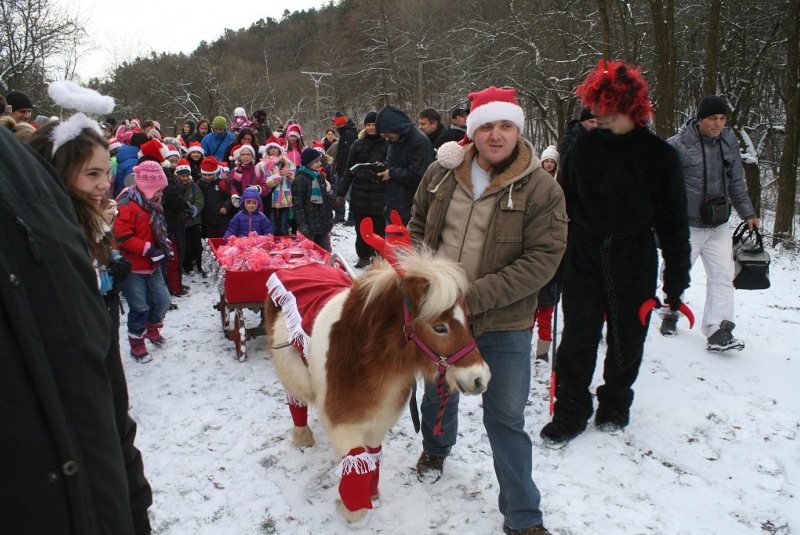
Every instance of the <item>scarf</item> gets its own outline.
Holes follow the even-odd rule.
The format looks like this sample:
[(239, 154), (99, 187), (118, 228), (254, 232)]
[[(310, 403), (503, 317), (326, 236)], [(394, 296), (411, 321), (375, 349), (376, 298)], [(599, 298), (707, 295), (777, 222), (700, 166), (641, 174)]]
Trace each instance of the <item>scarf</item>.
[(150, 224), (154, 239), (155, 246), (163, 251), (171, 259), (173, 256), (173, 250), (167, 238), (167, 228), (163, 213), (163, 207), (159, 204), (155, 203), (151, 200), (145, 198), (135, 185), (128, 189), (128, 195), (131, 201), (135, 202), (147, 212), (150, 214)]
[(320, 174), (305, 167), (301, 165), (300, 167), (301, 171), (310, 176), (312, 180), (311, 194), (310, 201), (313, 204), (323, 204), (323, 199), (322, 197), (319, 179)]

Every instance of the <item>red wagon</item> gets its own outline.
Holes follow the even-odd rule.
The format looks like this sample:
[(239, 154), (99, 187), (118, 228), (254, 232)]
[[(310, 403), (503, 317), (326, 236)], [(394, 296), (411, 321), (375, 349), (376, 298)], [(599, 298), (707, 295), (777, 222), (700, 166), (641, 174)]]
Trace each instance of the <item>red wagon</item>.
[[(219, 249), (224, 243), (223, 238), (209, 238), (207, 252), (204, 258), (204, 268), (210, 276), (220, 295), (219, 301), (214, 307), (220, 312), (223, 331), (226, 338), (234, 342), (237, 359), (241, 362), (246, 360), (246, 341), (266, 334), (263, 321), (263, 309), (267, 294), (267, 280), (278, 269), (266, 269), (258, 271), (239, 271), (226, 269), (220, 261)], [(353, 277), (354, 273), (344, 258), (336, 252), (328, 253), (315, 244), (315, 248), (323, 257), (328, 265), (332, 265), (343, 270)], [(261, 321), (258, 326), (249, 328), (245, 326), (244, 313), (245, 308), (261, 314)], [(275, 241), (285, 241), (294, 244), (297, 240), (293, 235), (284, 237), (275, 237)]]

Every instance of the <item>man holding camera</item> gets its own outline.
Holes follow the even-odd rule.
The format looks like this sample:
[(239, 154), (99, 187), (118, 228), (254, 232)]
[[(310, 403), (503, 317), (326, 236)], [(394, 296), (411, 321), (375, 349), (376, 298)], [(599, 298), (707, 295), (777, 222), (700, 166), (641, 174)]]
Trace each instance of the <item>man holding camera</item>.
[[(761, 225), (747, 193), (738, 141), (731, 128), (726, 126), (728, 111), (727, 105), (718, 95), (704, 97), (699, 105), (697, 117), (691, 119), (668, 141), (680, 154), (687, 193), (689, 223), (691, 238), (691, 262), (693, 266), (698, 256), (702, 256), (707, 278), (707, 290), (701, 329), (707, 340), (707, 350), (720, 352), (744, 349), (744, 342), (733, 338), (734, 294), (733, 280), (734, 272), (730, 227), (727, 223), (732, 205), (751, 231)], [(677, 335), (677, 312), (668, 311), (662, 315), (661, 335), (669, 337)]]

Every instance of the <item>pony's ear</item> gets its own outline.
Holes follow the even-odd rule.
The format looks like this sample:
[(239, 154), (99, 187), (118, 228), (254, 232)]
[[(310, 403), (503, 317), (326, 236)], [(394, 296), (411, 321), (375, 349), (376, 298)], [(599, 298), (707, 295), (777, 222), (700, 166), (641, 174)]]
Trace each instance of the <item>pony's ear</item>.
[(430, 283), (427, 279), (419, 277), (412, 277), (404, 280), (404, 289), (409, 301), (412, 312), (419, 309), (429, 288)]

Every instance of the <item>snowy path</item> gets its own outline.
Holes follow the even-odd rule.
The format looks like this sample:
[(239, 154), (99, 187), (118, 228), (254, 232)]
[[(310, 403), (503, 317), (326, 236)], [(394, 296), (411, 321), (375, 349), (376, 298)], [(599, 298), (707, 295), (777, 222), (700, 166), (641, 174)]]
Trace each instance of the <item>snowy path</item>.
[[(748, 344), (743, 352), (724, 356), (705, 352), (703, 335), (680, 322), (678, 338), (662, 339), (655, 321), (651, 326), (630, 423), (624, 433), (610, 435), (591, 428), (563, 450), (544, 449), (537, 433), (547, 421), (549, 369), (537, 363), (526, 422), (534, 441), (534, 478), (542, 493), (546, 525), (556, 534), (787, 534), (800, 532), (800, 342), (800, 275), (796, 256), (773, 254), (772, 289), (762, 292), (737, 292), (737, 335)], [(192, 294), (177, 301), (180, 308), (168, 314), (163, 332), (171, 340), (168, 348), (153, 351), (154, 362), (139, 366), (123, 352), (131, 398), (131, 413), (140, 426), (137, 444), (142, 451), (155, 502), (150, 511), (155, 534), (312, 534), (357, 533), (482, 535), (501, 532), (502, 519), (497, 509), (497, 485), (478, 398), (461, 398), (459, 441), (446, 464), (443, 480), (429, 487), (418, 482), (412, 470), (422, 446), (406, 414), (385, 440), (381, 474), (382, 507), (370, 513), (368, 526), (356, 531), (348, 528), (333, 509), (338, 482), (332, 470), (337, 462), (313, 410), (309, 413), (318, 444), (301, 452), (291, 444), (291, 420), (263, 338), (248, 342), (248, 361), (236, 362), (232, 343), (223, 338), (214, 289), (200, 277), (189, 277)], [(354, 229), (336, 226), (333, 246), (355, 264)], [(697, 281), (687, 294), (688, 303), (700, 317), (706, 287), (700, 262), (691, 275)]]

